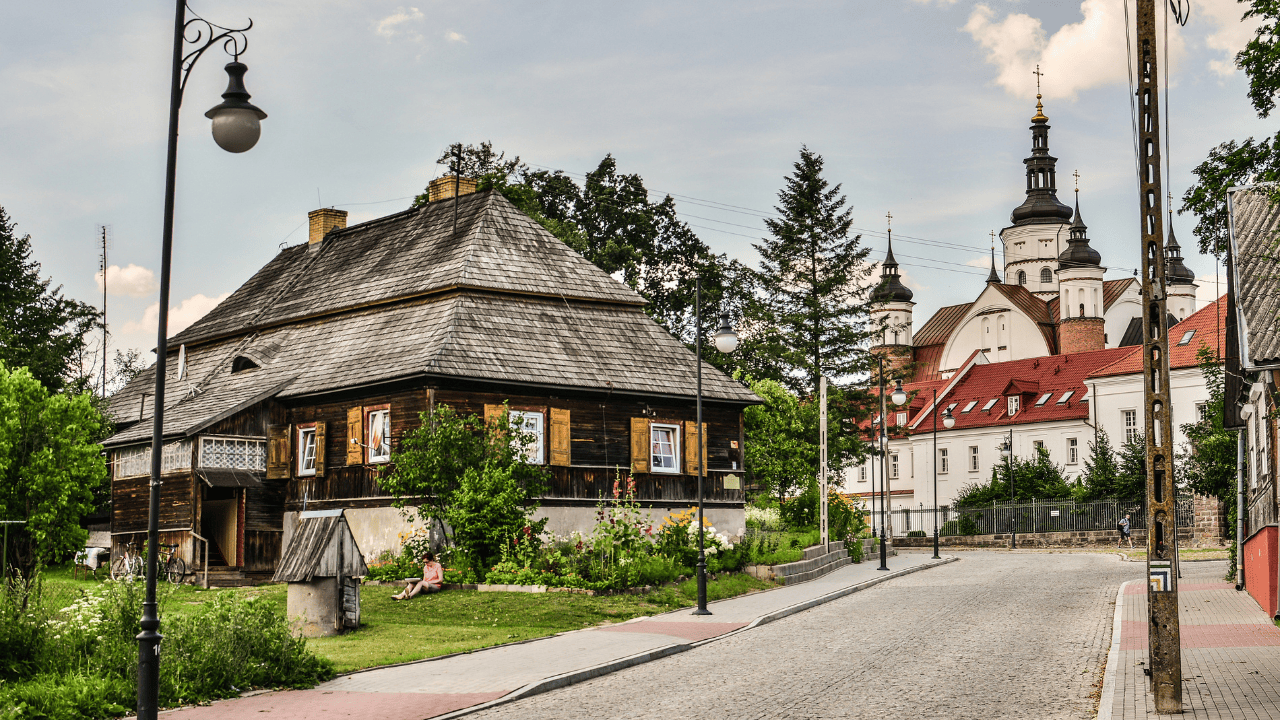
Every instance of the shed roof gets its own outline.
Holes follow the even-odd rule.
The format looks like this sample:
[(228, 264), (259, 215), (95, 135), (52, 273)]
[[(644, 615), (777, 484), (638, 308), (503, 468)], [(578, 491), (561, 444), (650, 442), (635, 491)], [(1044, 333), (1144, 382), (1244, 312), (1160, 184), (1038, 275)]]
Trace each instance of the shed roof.
[(1233, 247), (1232, 252), (1236, 310), (1243, 365), (1251, 368), (1280, 366), (1280, 272), (1276, 270), (1280, 256), (1280, 204), (1273, 202), (1274, 186), (1237, 189), (1232, 194)]
[(331, 577), (339, 575), (346, 577), (358, 577), (368, 574), (367, 567), (341, 510), (301, 513), (287, 547), (283, 553), (272, 582), (309, 582), (315, 577)]

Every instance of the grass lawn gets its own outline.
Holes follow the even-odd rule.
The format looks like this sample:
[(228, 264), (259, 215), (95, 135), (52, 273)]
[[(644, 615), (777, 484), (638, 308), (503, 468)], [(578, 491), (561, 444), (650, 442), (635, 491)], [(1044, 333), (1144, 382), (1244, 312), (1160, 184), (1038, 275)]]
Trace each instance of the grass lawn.
[[(696, 598), (696, 581), (689, 580), (676, 587), (668, 587), (643, 595), (594, 596), (566, 593), (487, 593), (453, 590), (400, 602), (389, 599), (400, 589), (386, 586), (364, 586), (361, 591), (362, 628), (344, 635), (308, 640), (308, 645), (318, 654), (331, 660), (338, 673), (482, 648), (651, 615), (693, 605)], [(203, 590), (190, 585), (174, 586), (162, 581), (158, 586), (162, 623), (166, 615), (190, 613), (219, 592), (266, 597), (285, 610), (286, 586), (281, 584), (244, 588)], [(69, 566), (46, 570), (45, 593), (56, 605), (69, 606), (82, 592), (93, 589), (100, 581), (73, 580)], [(708, 599), (713, 601), (769, 588), (775, 585), (743, 574), (725, 575), (708, 582)]]

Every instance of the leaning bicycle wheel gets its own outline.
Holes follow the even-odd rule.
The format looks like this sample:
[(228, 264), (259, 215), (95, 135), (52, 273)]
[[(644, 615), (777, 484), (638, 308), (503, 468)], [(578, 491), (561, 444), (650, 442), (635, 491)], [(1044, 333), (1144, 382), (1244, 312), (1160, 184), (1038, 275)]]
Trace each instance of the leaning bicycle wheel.
[(181, 583), (185, 577), (186, 573), (186, 566), (184, 561), (179, 557), (174, 556), (169, 559), (166, 564), (166, 575), (169, 582), (175, 584)]
[(129, 568), (128, 558), (124, 555), (120, 555), (113, 559), (110, 564), (110, 575), (113, 580), (119, 580), (123, 578), (127, 575)]

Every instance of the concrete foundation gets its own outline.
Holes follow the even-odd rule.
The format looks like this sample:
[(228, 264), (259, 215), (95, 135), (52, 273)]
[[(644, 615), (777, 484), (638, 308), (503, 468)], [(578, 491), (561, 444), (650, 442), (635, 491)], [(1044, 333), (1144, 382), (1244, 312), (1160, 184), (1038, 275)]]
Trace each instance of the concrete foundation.
[(339, 634), (340, 630), (339, 616), (341, 611), (336, 578), (332, 577), (317, 578), (311, 583), (292, 582), (288, 584), (287, 595), (287, 617), (294, 629), (294, 633), (305, 637), (325, 637)]

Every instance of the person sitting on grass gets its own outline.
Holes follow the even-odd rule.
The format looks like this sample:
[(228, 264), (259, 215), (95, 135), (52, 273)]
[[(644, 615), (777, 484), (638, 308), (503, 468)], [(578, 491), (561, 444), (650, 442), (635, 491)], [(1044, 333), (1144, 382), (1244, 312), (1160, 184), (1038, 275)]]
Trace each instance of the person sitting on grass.
[(423, 556), (423, 578), (411, 578), (407, 580), (408, 584), (404, 591), (391, 597), (394, 601), (411, 598), (420, 593), (427, 593), (436, 592), (442, 590), (443, 570), (441, 565), (435, 561), (434, 556), (431, 552), (426, 552)]

